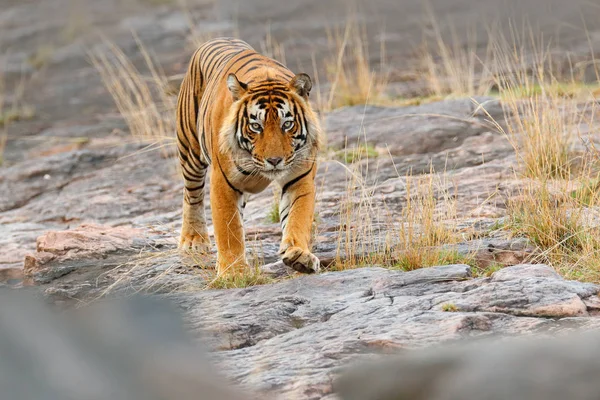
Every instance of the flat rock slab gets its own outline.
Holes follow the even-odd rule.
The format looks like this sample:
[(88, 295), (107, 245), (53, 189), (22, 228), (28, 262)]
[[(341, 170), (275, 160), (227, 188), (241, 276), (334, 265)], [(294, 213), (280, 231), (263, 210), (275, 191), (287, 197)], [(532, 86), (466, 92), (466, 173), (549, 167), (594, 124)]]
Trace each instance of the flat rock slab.
[(591, 284), (563, 280), (548, 266), (524, 264), (506, 268), (487, 278), (470, 279), (470, 268), (465, 265), (435, 267), (408, 272), (392, 271), (375, 267), (327, 273), (288, 280), (277, 284), (222, 291), (214, 290), (174, 295), (174, 299), (185, 309), (189, 328), (214, 350), (213, 357), (227, 377), (253, 390), (277, 394), (283, 399), (320, 399), (333, 393), (333, 383), (343, 367), (352, 361), (403, 349), (422, 347), (446, 341), (497, 334), (508, 335), (553, 332), (578, 328), (600, 328), (600, 319), (593, 317), (597, 309), (599, 287)]

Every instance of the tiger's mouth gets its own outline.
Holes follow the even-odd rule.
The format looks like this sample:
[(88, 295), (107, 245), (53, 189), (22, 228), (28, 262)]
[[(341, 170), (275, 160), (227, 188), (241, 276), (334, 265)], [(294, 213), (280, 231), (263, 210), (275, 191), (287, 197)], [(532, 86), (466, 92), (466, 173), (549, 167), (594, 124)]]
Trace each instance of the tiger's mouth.
[(282, 167), (269, 169), (262, 167), (264, 168), (259, 168), (260, 173), (261, 173), (266, 176), (279, 176), (286, 173), (289, 169), (289, 165), (287, 165)]
[(269, 168), (264, 166), (257, 166), (258, 171), (259, 170), (261, 174), (271, 180), (279, 178), (282, 176), (287, 174), (290, 170), (292, 166), (292, 163), (286, 163), (285, 165), (281, 165), (276, 167)]

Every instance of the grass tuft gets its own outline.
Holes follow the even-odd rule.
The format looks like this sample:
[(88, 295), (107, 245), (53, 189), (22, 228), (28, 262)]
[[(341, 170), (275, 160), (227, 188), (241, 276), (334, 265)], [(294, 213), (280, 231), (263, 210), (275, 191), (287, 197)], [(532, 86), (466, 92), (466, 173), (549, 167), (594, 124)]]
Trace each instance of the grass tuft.
[(404, 271), (409, 271), (425, 267), (446, 265), (459, 264), (464, 264), (471, 265), (473, 262), (473, 257), (469, 255), (464, 255), (455, 250), (443, 248), (418, 248), (417, 245), (413, 244), (414, 251), (400, 253), (391, 268), (400, 269)]
[(588, 191), (569, 191), (570, 182), (566, 182), (534, 182), (524, 189), (518, 198), (509, 203), (509, 215), (508, 228), (517, 235), (527, 237), (539, 250), (535, 261), (547, 263), (568, 278), (596, 282), (600, 281), (600, 218), (598, 214), (597, 191), (592, 197)]
[(403, 207), (399, 229), (399, 242), (396, 251), (397, 266), (405, 270), (411, 270), (430, 266), (459, 263), (465, 263), (469, 258), (442, 246), (458, 243), (461, 239), (452, 228), (452, 224), (456, 221), (456, 206), (454, 198), (448, 190), (445, 179), (434, 174), (433, 169), (429, 175), (422, 177), (415, 177), (407, 176), (406, 181), (406, 203)]
[(269, 223), (278, 223), (280, 222), (280, 218), (279, 201), (274, 201), (267, 215), (266, 220)]
[(274, 279), (265, 275), (257, 269), (253, 268), (242, 274), (237, 274), (229, 276), (218, 276), (208, 284), (208, 288), (213, 289), (221, 289), (244, 288), (252, 286), (270, 284), (274, 282)]
[(364, 145), (360, 145), (356, 147), (346, 149), (335, 152), (335, 158), (347, 164), (351, 164), (359, 161), (365, 159), (372, 159), (378, 157), (379, 153), (373, 145), (368, 144)]
[(458, 307), (454, 304), (450, 303), (446, 303), (442, 305), (442, 311), (447, 312), (457, 312), (459, 311)]

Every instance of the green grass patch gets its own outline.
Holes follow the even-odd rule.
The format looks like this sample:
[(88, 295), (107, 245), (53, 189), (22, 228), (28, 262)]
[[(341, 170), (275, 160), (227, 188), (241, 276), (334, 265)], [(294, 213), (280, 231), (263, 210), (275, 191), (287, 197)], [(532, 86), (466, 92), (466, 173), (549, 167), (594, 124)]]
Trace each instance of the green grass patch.
[(577, 202), (583, 205), (587, 206), (591, 206), (598, 203), (600, 192), (600, 177), (595, 179), (589, 179), (581, 181), (580, 187), (574, 190), (570, 194), (571, 198)]
[(504, 265), (499, 263), (494, 262), (485, 267), (483, 267), (476, 265), (471, 265), (471, 268), (472, 276), (476, 278), (483, 277), (490, 277), (493, 273), (498, 271), (503, 268), (504, 268)]
[(271, 223), (278, 223), (280, 222), (280, 218), (279, 201), (275, 200), (272, 204), (271, 208), (268, 213), (266, 217), (266, 222)]
[(335, 158), (347, 164), (351, 164), (362, 160), (368, 158), (375, 158), (379, 156), (379, 154), (375, 147), (369, 144), (352, 148), (340, 150), (335, 152)]
[(447, 312), (457, 312), (459, 311), (458, 307), (454, 304), (450, 303), (446, 303), (442, 305), (442, 311)]

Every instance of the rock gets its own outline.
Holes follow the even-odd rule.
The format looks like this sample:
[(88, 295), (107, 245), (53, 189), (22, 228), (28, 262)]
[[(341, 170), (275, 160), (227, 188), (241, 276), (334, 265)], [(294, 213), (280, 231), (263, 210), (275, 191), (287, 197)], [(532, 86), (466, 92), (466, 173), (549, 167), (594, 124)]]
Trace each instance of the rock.
[[(128, 227), (113, 227), (91, 224), (86, 224), (69, 231), (51, 231), (37, 239), (37, 253), (25, 256), (24, 271), (27, 276), (32, 277), (38, 282), (47, 282), (67, 274), (76, 269), (74, 262), (83, 259), (102, 259), (115, 252), (133, 249), (134, 240), (143, 234), (139, 229)], [(47, 266), (51, 262), (55, 262), (59, 267)]]
[(482, 97), (483, 98), (451, 100), (411, 107), (398, 108), (370, 106), (358, 106), (336, 110), (329, 115), (326, 122), (328, 145), (335, 148), (354, 147), (364, 143), (365, 137), (370, 145), (385, 148), (392, 156), (436, 153), (460, 147), (464, 141), (489, 132), (492, 127), (485, 121), (490, 118), (481, 113), (474, 113), (478, 108), (478, 104), (485, 103), (485, 108), (495, 120), (503, 121), (504, 113), (498, 100)]
[(572, 333), (559, 338), (495, 339), (456, 345), (435, 346), (430, 349), (406, 352), (401, 356), (369, 363), (355, 368), (341, 379), (336, 386), (343, 400), (395, 400), (399, 399), (424, 400), (476, 400), (483, 399), (494, 400), (517, 399), (540, 400), (591, 400), (597, 398), (600, 387), (597, 377), (600, 372), (600, 362), (596, 354), (600, 349), (600, 331), (583, 333)]
[(3, 398), (36, 400), (49, 399), (89, 399), (106, 400), (115, 397), (126, 400), (206, 399), (229, 400), (254, 398), (248, 393), (243, 394), (231, 388), (228, 382), (217, 374), (207, 360), (205, 353), (199, 346), (192, 344), (183, 329), (180, 315), (166, 302), (139, 296), (135, 298), (94, 305), (81, 312), (62, 315), (42, 304), (41, 300), (21, 294), (0, 291), (0, 355), (0, 384)]
[(600, 319), (590, 317), (585, 304), (590, 302), (590, 311), (598, 310), (595, 302), (600, 288), (594, 285), (563, 280), (549, 266), (524, 264), (503, 269), (489, 278), (470, 278), (469, 266), (461, 265), (428, 268), (409, 272), (392, 271), (381, 268), (363, 268), (297, 278), (270, 285), (223, 291), (211, 290), (194, 293), (173, 294), (172, 298), (184, 309), (187, 323), (192, 332), (197, 332), (202, 341), (215, 351), (210, 357), (222, 367), (224, 373), (245, 387), (278, 394), (283, 398), (317, 399), (334, 393), (332, 383), (341, 368), (356, 359), (367, 359), (382, 353), (393, 353), (401, 349), (424, 347), (444, 342), (495, 335), (531, 334), (537, 332), (559, 332), (568, 330), (600, 328)]

